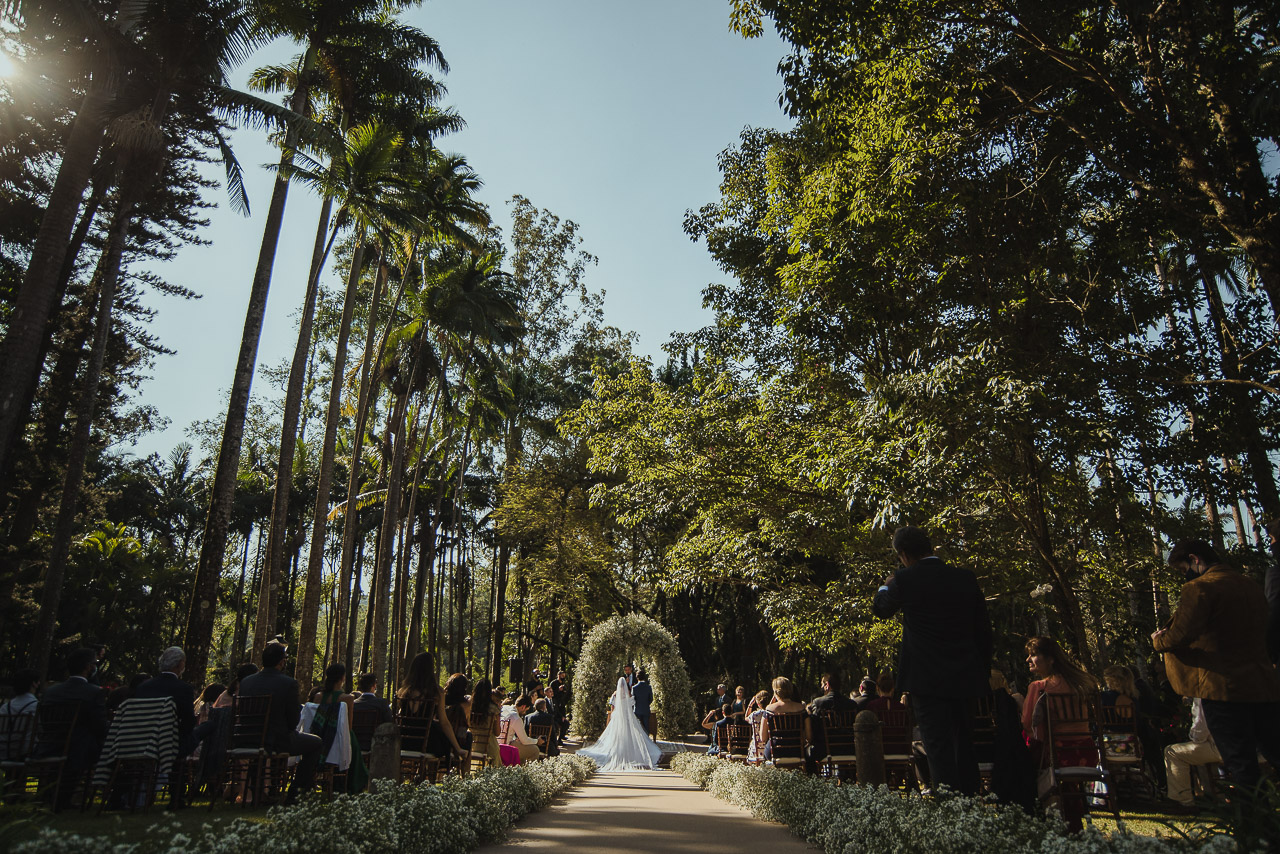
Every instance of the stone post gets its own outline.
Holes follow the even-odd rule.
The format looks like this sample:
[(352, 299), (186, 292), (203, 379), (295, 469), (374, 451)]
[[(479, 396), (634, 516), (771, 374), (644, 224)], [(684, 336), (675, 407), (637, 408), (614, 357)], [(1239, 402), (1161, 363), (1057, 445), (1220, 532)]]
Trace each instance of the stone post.
[(856, 764), (856, 776), (858, 784), (880, 785), (886, 782), (885, 763), (880, 720), (871, 710), (863, 710), (856, 716), (854, 724)]
[[(401, 744), (400, 734), (397, 725), (391, 721), (377, 726), (372, 739), (369, 764), (370, 791), (376, 791), (380, 785), (395, 785), (401, 782), (401, 762), (400, 758)], [(357, 750), (359, 745), (352, 745)]]

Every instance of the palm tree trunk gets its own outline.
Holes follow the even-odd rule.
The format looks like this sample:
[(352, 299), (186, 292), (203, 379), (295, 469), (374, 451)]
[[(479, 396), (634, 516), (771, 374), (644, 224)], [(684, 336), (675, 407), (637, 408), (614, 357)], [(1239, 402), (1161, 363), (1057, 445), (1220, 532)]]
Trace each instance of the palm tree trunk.
[(5, 482), (13, 448), (26, 421), (42, 368), (41, 355), (44, 351), (50, 317), (56, 306), (57, 284), (67, 253), (84, 191), (90, 180), (94, 163), (105, 133), (106, 110), (112, 90), (102, 75), (94, 75), (73, 121), (55, 181), (36, 238), (28, 265), (8, 317), (7, 333), (0, 347), (0, 485)]
[[(297, 340), (288, 378), (282, 421), (281, 439), (267, 544), (267, 570), (264, 574), (265, 596), (260, 595), (258, 617), (259, 627), (255, 634), (255, 650), (264, 647), (269, 628), (276, 624), (275, 603), (285, 552), (285, 545), (296, 442), (319, 286), (319, 278), (337, 232), (326, 241), (333, 200), (327, 195), (322, 204)], [(299, 666), (296, 672), (300, 674), (311, 672)], [(309, 695), (310, 684), (305, 687)]]
[[(195, 684), (203, 684), (217, 607), (217, 594), (224, 562), (227, 532), (232, 511), (243, 436), (257, 354), (277, 247), (282, 226), (288, 188), (287, 167), (277, 172), (250, 294), (210, 497), (210, 503), (187, 621), (184, 643), (187, 654), (186, 677)], [(316, 60), (316, 49), (308, 46), (290, 105), (295, 113), (305, 114), (310, 92), (309, 79)], [(287, 131), (280, 166), (289, 167), (298, 138), (297, 129)], [(254, 657), (260, 656), (262, 650), (254, 649)]]
[[(384, 504), (380, 545), (375, 562), (375, 577), (377, 581), (374, 604), (373, 671), (383, 683), (387, 685), (388, 634), (390, 607), (392, 555), (396, 539), (395, 534), (398, 527), (403, 465), (407, 443), (406, 411), (409, 394), (408, 389), (396, 400), (390, 425), (395, 432), (388, 476), (387, 496)], [(410, 373), (409, 389), (416, 373), (416, 365)]]
[[(316, 633), (323, 572), (324, 550), (338, 428), (341, 415), (341, 400), (346, 358), (365, 247), (362, 234), (356, 243), (348, 276), (341, 320), (336, 343), (318, 479), (306, 576), (296, 673), (304, 694), (309, 696), (312, 686)], [(341, 596), (336, 618), (338, 638), (342, 637), (342, 609), (346, 598)], [(343, 648), (339, 641), (337, 648)]]
[(112, 313), (120, 271), (123, 250), (134, 207), (133, 194), (122, 192), (107, 246), (99, 265), (101, 278), (93, 347), (76, 412), (76, 426), (72, 437), (51, 551), (42, 589), (41, 610), (34, 637), (34, 666), (43, 679), (46, 675), (55, 632), (65, 573), (66, 561), (74, 532), (81, 485), (90, 445), (92, 425), (112, 322)]

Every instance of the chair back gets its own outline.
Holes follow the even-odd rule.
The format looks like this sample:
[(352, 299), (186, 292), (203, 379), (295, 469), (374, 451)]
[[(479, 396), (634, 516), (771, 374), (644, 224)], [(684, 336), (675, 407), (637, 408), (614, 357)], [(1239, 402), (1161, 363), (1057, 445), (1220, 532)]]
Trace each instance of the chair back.
[(0, 761), (21, 762), (27, 758), (33, 747), (37, 716), (33, 711), (29, 713), (0, 716)]
[(997, 740), (997, 725), (995, 717), (994, 706), (990, 696), (985, 696), (975, 701), (973, 709), (973, 741), (976, 754), (980, 763), (990, 763), (994, 761), (995, 747)]
[(508, 743), (508, 739), (510, 720), (509, 718), (504, 718), (500, 720), (499, 729), (500, 743), (504, 744)]
[(753, 734), (751, 725), (745, 723), (730, 723), (721, 728), (725, 733), (725, 744), (722, 748), (722, 754), (729, 758), (738, 759), (746, 759)]
[(371, 750), (373, 736), (381, 718), (381, 710), (377, 708), (362, 708), (357, 703), (353, 716), (352, 731), (361, 751), (366, 753)]
[(46, 757), (66, 757), (70, 751), (70, 744), (83, 704), (78, 701), (50, 703), (41, 702), (37, 708), (36, 734), (34, 752), (38, 755)]
[(886, 756), (899, 756), (910, 755), (912, 751), (912, 737), (913, 723), (909, 709), (905, 708), (887, 709), (876, 712), (882, 724), (881, 732), (883, 749)]
[(231, 749), (250, 749), (265, 750), (266, 741), (272, 710), (272, 695), (244, 696), (237, 695), (233, 700), (233, 719), (230, 744)]
[(1107, 761), (1126, 763), (1140, 762), (1143, 757), (1141, 741), (1138, 734), (1138, 717), (1134, 703), (1125, 705), (1099, 706), (1100, 724), (1105, 757)]
[(552, 724), (537, 724), (527, 726), (527, 735), (536, 740), (540, 751), (544, 753), (549, 752), (552, 728)]
[(396, 719), (400, 730), (402, 751), (426, 752), (430, 732), (434, 724), (434, 705), (420, 699), (399, 699), (396, 704)]
[(803, 759), (803, 726), (805, 715), (798, 713), (783, 714), (767, 712), (766, 715), (769, 726), (769, 740), (772, 756), (775, 762), (779, 759)]
[(854, 722), (857, 712), (832, 712), (825, 713), (821, 717), (821, 723), (823, 727), (827, 748), (827, 756), (847, 756), (855, 753), (855, 743)]
[(1054, 693), (1046, 693), (1041, 696), (1045, 706), (1048, 759), (1051, 767), (1060, 767), (1060, 752), (1093, 749), (1100, 757), (1102, 753), (1102, 732), (1099, 699), (1095, 692), (1087, 695)]

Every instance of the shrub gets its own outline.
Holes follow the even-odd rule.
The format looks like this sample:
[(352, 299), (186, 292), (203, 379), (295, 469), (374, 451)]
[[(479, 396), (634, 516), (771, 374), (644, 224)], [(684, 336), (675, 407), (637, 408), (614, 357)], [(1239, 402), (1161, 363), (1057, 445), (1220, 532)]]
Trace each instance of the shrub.
[(528, 813), (546, 806), (560, 792), (589, 778), (596, 764), (586, 757), (566, 755), (515, 767), (490, 769), (469, 778), (451, 777), (441, 784), (384, 786), (371, 793), (337, 796), (330, 802), (310, 798), (297, 806), (272, 808), (265, 822), (240, 819), (197, 840), (162, 825), (148, 829), (145, 840), (124, 843), (44, 829), (36, 839), (13, 846), (13, 854), (263, 854), (350, 854), (362, 851), (396, 851), (408, 854), (460, 854), (503, 837), (513, 822)]
[(858, 854), (865, 851), (919, 852), (923, 854), (960, 854), (994, 851), (1027, 854), (1227, 854), (1236, 850), (1235, 842), (1225, 834), (1191, 839), (1144, 837), (1122, 830), (1108, 837), (1091, 828), (1078, 835), (1068, 835), (1062, 822), (1031, 817), (1017, 807), (999, 805), (983, 799), (959, 797), (937, 799), (903, 795), (884, 786), (836, 785), (830, 780), (768, 768), (752, 767), (695, 754), (683, 754), (672, 759), (672, 769), (719, 798), (743, 808), (762, 819), (782, 823), (829, 854)]

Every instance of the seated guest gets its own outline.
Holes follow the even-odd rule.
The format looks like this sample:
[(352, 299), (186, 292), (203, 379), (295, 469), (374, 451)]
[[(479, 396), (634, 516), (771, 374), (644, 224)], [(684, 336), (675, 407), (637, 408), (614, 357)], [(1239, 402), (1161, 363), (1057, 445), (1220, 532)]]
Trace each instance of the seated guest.
[(448, 722), (453, 727), (457, 740), (464, 750), (470, 751), (472, 739), (469, 727), (471, 713), (470, 680), (463, 673), (455, 673), (450, 676), (444, 687), (444, 701)]
[(992, 669), (989, 678), (989, 685), (993, 691), (1003, 691), (1017, 704), (1019, 711), (1022, 709), (1025, 697), (1021, 694), (1013, 691), (1004, 673), (998, 669)]
[[(340, 663), (333, 663), (327, 667), (320, 687), (316, 711), (312, 720), (311, 733), (319, 737), (322, 743), (321, 752), (322, 761), (326, 761), (334, 741), (338, 738), (342, 706), (347, 709), (347, 729), (352, 745), (356, 743), (353, 727), (354, 723), (354, 697), (342, 689), (346, 678), (346, 666)], [(347, 793), (355, 794), (363, 791), (368, 781), (368, 775), (361, 750), (353, 749), (345, 780)]]
[(1164, 750), (1164, 756), (1167, 780), (1167, 798), (1174, 803), (1175, 810), (1181, 812), (1191, 812), (1193, 808), (1191, 773), (1194, 766), (1222, 763), (1222, 758), (1206, 725), (1201, 699), (1192, 699), (1192, 721), (1188, 741), (1169, 745)]
[[(991, 744), (975, 744), (979, 763), (991, 763), (990, 791), (1002, 803), (1018, 804), (1029, 814), (1034, 814), (1037, 802), (1036, 791), (1037, 768), (1028, 748), (1021, 724), (1021, 706), (1007, 691), (1007, 681), (999, 670), (992, 670), (989, 679), (991, 715), (995, 730)], [(924, 770), (927, 776), (927, 761)]]
[(520, 695), (513, 704), (503, 706), (502, 713), (502, 719), (506, 724), (507, 731), (505, 743), (515, 746), (518, 750), (521, 763), (539, 758), (540, 753), (536, 741), (527, 735), (524, 727), (523, 718), (532, 709), (532, 704), (528, 695)]
[(24, 669), (14, 673), (10, 680), (14, 693), (11, 698), (0, 705), (0, 717), (15, 715), (35, 714), (38, 701), (36, 694), (40, 681), (39, 674), (33, 669)]
[[(58, 790), (58, 804), (60, 808), (69, 804), (73, 788), (73, 782), (93, 767), (101, 751), (108, 729), (108, 723), (103, 690), (88, 681), (96, 666), (97, 655), (95, 649), (84, 647), (75, 650), (67, 656), (66, 665), (69, 676), (67, 680), (47, 687), (40, 699), (37, 714), (43, 709), (77, 704), (79, 709), (70, 738)], [(32, 754), (34, 759), (61, 755), (64, 748), (63, 741), (45, 740), (38, 735)]]
[[(1096, 683), (1091, 675), (1071, 659), (1053, 639), (1045, 637), (1032, 637), (1026, 645), (1028, 667), (1036, 679), (1029, 686), (1022, 712), (1022, 725), (1033, 751), (1033, 759), (1037, 753), (1042, 765), (1047, 756), (1044, 746), (1047, 736), (1047, 706), (1040, 698), (1047, 694), (1071, 694), (1087, 696), (1097, 693)], [(1082, 723), (1074, 729), (1059, 732), (1056, 759), (1060, 766), (1094, 766), (1099, 760), (1092, 738), (1085, 729)], [(1079, 795), (1062, 799), (1062, 814), (1072, 832), (1081, 831), (1085, 794)], [(1041, 772), (1042, 782), (1048, 773), (1046, 769)]]
[(728, 703), (710, 710), (699, 724), (702, 728), (708, 731), (709, 747), (707, 753), (712, 756), (719, 753), (719, 747), (716, 738), (717, 731), (716, 727), (731, 711), (731, 707)]
[(358, 691), (354, 703), (355, 709), (370, 708), (375, 708), (379, 710), (379, 724), (391, 722), (393, 718), (390, 702), (378, 694), (379, 686), (377, 676), (372, 673), (365, 673), (358, 678)]
[(246, 678), (258, 672), (257, 666), (252, 663), (245, 663), (238, 667), (234, 677), (214, 703), (214, 708), (230, 708), (239, 689), (240, 683)]
[(470, 716), (468, 723), (469, 733), (474, 749), (476, 733), (488, 733), (486, 752), (486, 761), (490, 767), (501, 767), (500, 744), (500, 724), (502, 709), (503, 692), (500, 687), (492, 687), (488, 678), (481, 678), (476, 684), (469, 700)]
[[(530, 726), (551, 726), (554, 732), (555, 717), (550, 711), (548, 701), (544, 698), (539, 698), (533, 702), (535, 711), (525, 716), (524, 721), (527, 732)], [(552, 753), (554, 745), (540, 740), (538, 744), (541, 750), (548, 754)]]
[(866, 676), (861, 679), (857, 690), (851, 699), (855, 704), (858, 710), (863, 710), (870, 702), (876, 698), (876, 680)]
[(745, 720), (752, 727), (752, 735), (748, 747), (748, 762), (753, 763), (762, 759), (763, 742), (760, 738), (760, 726), (767, 714), (766, 708), (770, 697), (769, 692), (763, 690), (754, 695), (748, 706), (751, 710), (746, 716)]
[(309, 733), (296, 732), (301, 716), (301, 708), (298, 682), (283, 672), (287, 661), (287, 649), (283, 644), (269, 643), (264, 649), (262, 656), (263, 667), (260, 671), (244, 678), (239, 684), (237, 696), (241, 698), (268, 696), (272, 697), (268, 728), (265, 740), (268, 751), (300, 756), (294, 779), (286, 797), (286, 803), (295, 803), (300, 795), (313, 789), (316, 771), (321, 758), (322, 743), (320, 738)]
[(792, 714), (804, 715), (802, 726), (802, 749), (813, 741), (811, 721), (804, 703), (800, 701), (798, 692), (793, 682), (786, 677), (778, 677), (773, 680), (772, 686), (774, 695), (772, 701), (766, 708), (767, 714), (760, 727), (762, 743), (766, 744), (766, 759), (772, 758), (772, 750), (769, 746), (771, 720), (775, 715)]
[(1103, 675), (1106, 689), (1100, 692), (1100, 701), (1103, 706), (1131, 706), (1136, 705), (1139, 698), (1139, 693), (1131, 670), (1127, 667), (1120, 665), (1112, 665), (1104, 668)]
[[(12, 718), (35, 715), (38, 702), (36, 691), (40, 682), (39, 674), (35, 670), (26, 669), (15, 672), (10, 680), (15, 695), (0, 705), (0, 719)], [(0, 760), (24, 760), (29, 742), (19, 740), (15, 737), (18, 732), (16, 725), (20, 723), (33, 723), (33, 721), (22, 722), (14, 721), (15, 729), (11, 731), (8, 727), (9, 721), (5, 721), (0, 727), (0, 732), (6, 737), (0, 737)], [(35, 733), (28, 728), (29, 737)]]
[(195, 712), (198, 726), (208, 720), (209, 714), (217, 700), (225, 690), (225, 686), (219, 683), (211, 683), (201, 693), (195, 703)]
[(467, 757), (467, 753), (459, 743), (452, 727), (443, 725), (448, 719), (443, 690), (438, 685), (433, 654), (424, 651), (417, 654), (411, 662), (405, 679), (397, 693), (402, 717), (408, 715), (419, 716), (434, 720), (438, 724), (429, 727), (426, 745), (416, 746), (401, 745), (404, 750), (419, 750), (441, 758), (448, 757), (451, 753), (461, 761)]
[(895, 698), (896, 688), (896, 681), (891, 671), (885, 670), (880, 673), (876, 683), (876, 697), (865, 704), (865, 708), (871, 711), (879, 713), (888, 710), (898, 710), (905, 709), (905, 705)]
[(105, 700), (105, 707), (109, 713), (114, 713), (124, 701), (134, 696), (137, 689), (140, 685), (152, 678), (150, 674), (138, 673), (131, 677), (126, 685), (119, 686), (107, 692)]
[(810, 711), (815, 714), (825, 712), (843, 712), (856, 711), (858, 707), (856, 702), (842, 695), (839, 674), (833, 671), (822, 674), (820, 683), (823, 693), (809, 704)]
[(176, 709), (179, 741), (174, 767), (170, 772), (170, 809), (176, 810), (185, 807), (184, 759), (192, 753), (196, 746), (196, 723), (194, 689), (180, 678), (185, 669), (186, 658), (184, 651), (177, 647), (169, 647), (162, 653), (158, 662), (160, 675), (140, 684), (133, 695), (139, 699), (172, 697)]

